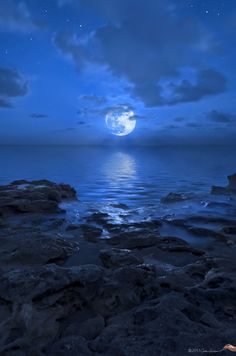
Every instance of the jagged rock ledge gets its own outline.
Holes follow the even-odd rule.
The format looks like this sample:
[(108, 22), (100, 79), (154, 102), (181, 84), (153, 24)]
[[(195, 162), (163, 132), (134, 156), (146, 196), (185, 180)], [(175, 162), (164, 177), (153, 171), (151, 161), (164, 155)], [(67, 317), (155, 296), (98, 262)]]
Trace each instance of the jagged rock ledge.
[(214, 194), (236, 194), (236, 173), (231, 175), (230, 175), (226, 178), (228, 178), (228, 185), (226, 187), (216, 186), (212, 186), (211, 193)]
[[(155, 220), (118, 226), (112, 224), (106, 214), (99, 212), (90, 215), (86, 223), (76, 225), (69, 222), (65, 212), (59, 205), (63, 200), (76, 200), (76, 191), (66, 184), (58, 184), (45, 180), (38, 181), (17, 181), (0, 188), (0, 340), (0, 354), (8, 356), (64, 356), (109, 355), (126, 356), (142, 355), (181, 356), (189, 354), (190, 349), (216, 350), (229, 343), (235, 343), (235, 308), (236, 292), (235, 231), (236, 221), (221, 219), (222, 229), (218, 231), (192, 225), (196, 222), (220, 222), (218, 217), (194, 216), (182, 221)], [(179, 236), (162, 236), (161, 231), (162, 224), (170, 224), (175, 232), (175, 226), (181, 227), (191, 233), (205, 239), (209, 237), (215, 238), (215, 243), (209, 246), (198, 248), (189, 244)], [(97, 264), (80, 264), (80, 259), (86, 251), (81, 251), (80, 245), (96, 246), (100, 260)], [(63, 263), (72, 256), (79, 256), (73, 266), (68, 267)], [(102, 239), (102, 233), (104, 228), (110, 233), (110, 239)]]

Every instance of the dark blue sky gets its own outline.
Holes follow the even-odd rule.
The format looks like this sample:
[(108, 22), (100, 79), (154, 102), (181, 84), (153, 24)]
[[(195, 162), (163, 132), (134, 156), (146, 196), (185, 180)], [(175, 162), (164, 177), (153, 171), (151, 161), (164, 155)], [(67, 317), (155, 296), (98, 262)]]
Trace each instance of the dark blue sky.
[[(100, 0), (0, 0), (0, 144), (50, 143), (61, 144), (154, 144), (158, 145), (177, 144), (234, 144), (236, 136), (236, 78), (235, 74), (236, 52), (236, 0)], [(127, 137), (114, 137), (106, 128), (104, 119), (107, 112), (118, 107), (129, 107), (134, 111), (137, 121), (136, 130)]]

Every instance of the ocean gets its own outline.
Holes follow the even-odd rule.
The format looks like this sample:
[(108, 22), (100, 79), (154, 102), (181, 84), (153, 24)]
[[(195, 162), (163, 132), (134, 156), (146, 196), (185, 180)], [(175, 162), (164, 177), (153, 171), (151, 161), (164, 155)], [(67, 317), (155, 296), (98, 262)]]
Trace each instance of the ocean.
[[(114, 222), (121, 223), (125, 221), (142, 220), (166, 216), (180, 217), (197, 213), (203, 215), (213, 214), (221, 216), (234, 217), (236, 210), (236, 200), (232, 197), (210, 195), (211, 185), (220, 185), (225, 186), (227, 182), (227, 175), (236, 172), (236, 147), (228, 147), (113, 147), (0, 147), (0, 184), (6, 184), (17, 179), (47, 179), (57, 182), (68, 183), (76, 189), (79, 201), (74, 204), (66, 204), (72, 219), (77, 220), (92, 211), (100, 211), (109, 213)], [(190, 194), (192, 198), (179, 203), (169, 204), (163, 204), (159, 199), (171, 192)]]

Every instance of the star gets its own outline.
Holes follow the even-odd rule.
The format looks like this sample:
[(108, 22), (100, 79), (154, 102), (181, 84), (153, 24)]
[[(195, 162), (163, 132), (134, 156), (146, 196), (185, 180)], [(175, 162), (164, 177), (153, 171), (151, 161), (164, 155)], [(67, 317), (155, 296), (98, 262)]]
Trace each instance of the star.
[(209, 10), (206, 10), (205, 13), (208, 14), (209, 12)]

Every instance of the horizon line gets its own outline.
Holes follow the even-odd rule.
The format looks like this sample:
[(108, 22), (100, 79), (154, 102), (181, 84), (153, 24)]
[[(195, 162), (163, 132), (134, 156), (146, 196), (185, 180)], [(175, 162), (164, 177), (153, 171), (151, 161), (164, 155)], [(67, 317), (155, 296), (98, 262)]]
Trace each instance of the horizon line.
[(116, 147), (120, 148), (123, 147), (236, 147), (236, 144), (183, 144), (132, 144), (120, 144), (122, 145), (116, 144), (30, 144), (32, 143), (26, 144), (28, 143), (22, 144), (1, 144), (0, 142), (0, 147)]

